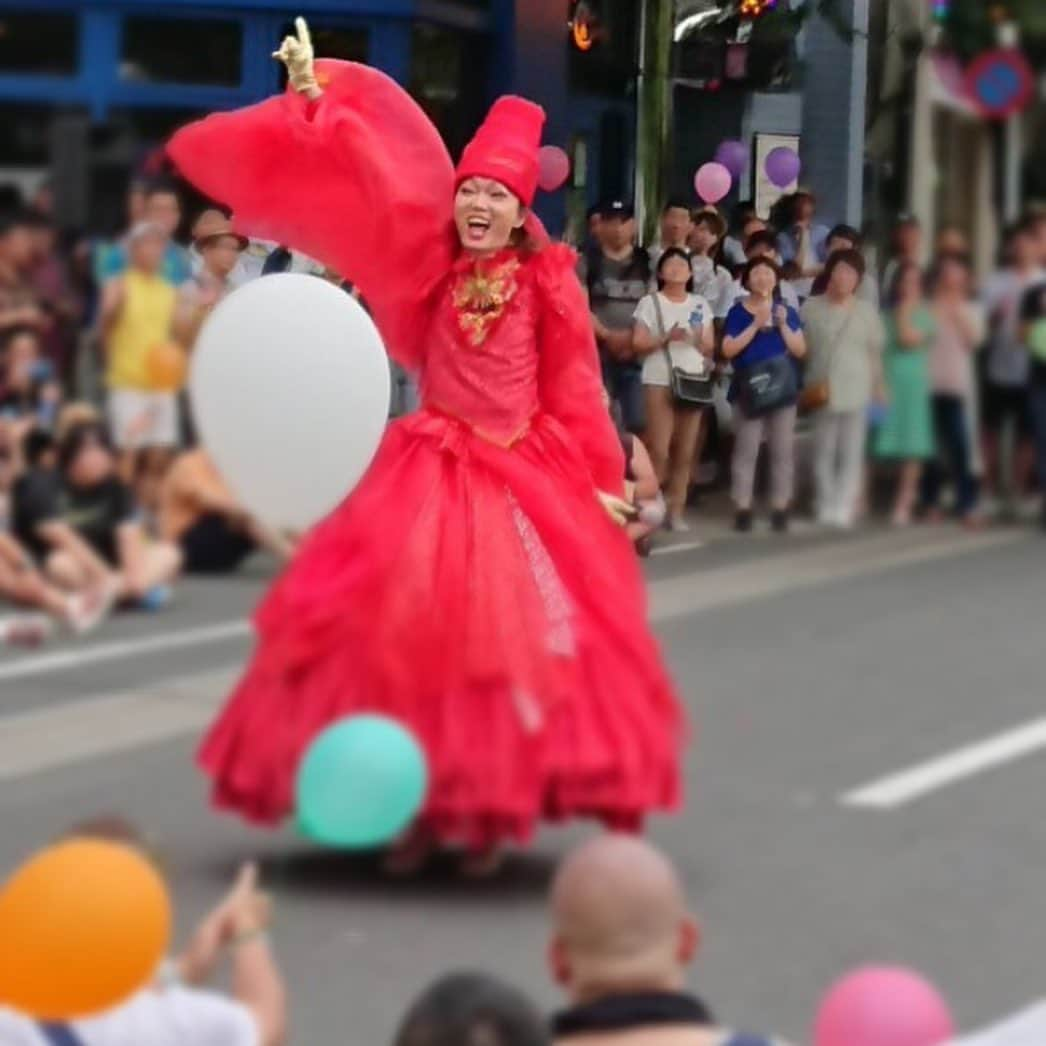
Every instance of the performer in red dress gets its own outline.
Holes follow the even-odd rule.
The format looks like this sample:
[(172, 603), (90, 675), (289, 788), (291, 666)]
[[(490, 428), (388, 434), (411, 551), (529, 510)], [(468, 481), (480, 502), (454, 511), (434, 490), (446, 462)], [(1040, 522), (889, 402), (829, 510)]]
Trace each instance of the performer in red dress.
[(361, 485), (310, 536), (256, 613), (258, 644), (252, 663), (201, 747), (200, 762), (214, 780), (214, 802), (259, 822), (276, 822), (292, 810), (294, 771), (316, 733), (343, 716), (365, 711), (386, 714), (406, 724), (422, 742), (430, 764), (431, 790), (408, 849), (417, 857), (432, 843), (460, 843), (484, 861), (506, 840), (527, 841), (539, 819), (589, 815), (619, 828), (638, 828), (646, 812), (678, 805), (682, 718), (646, 620), (642, 579), (625, 533), (609, 516), (620, 516), (624, 469), (620, 444), (604, 406), (588, 310), (568, 247), (552, 244), (531, 212), (544, 113), (523, 98), (501, 98), (454, 170), (436, 129), (408, 95), (384, 74), (362, 65), (314, 60), (303, 21), (279, 53), (291, 73), (288, 93), (239, 112), (214, 115), (177, 133), (168, 149), (175, 164), (199, 189), (233, 208), (238, 230), (289, 245), (321, 260), (360, 287), (393, 358), (420, 376), (423, 409), (392, 425)]

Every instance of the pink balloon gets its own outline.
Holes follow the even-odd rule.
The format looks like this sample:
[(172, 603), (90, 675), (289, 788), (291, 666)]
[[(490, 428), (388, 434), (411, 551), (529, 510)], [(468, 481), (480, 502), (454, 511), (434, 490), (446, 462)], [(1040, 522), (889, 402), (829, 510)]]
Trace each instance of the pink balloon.
[(566, 182), (570, 171), (570, 162), (566, 152), (557, 146), (547, 145), (540, 148), (538, 155), (538, 184), (543, 191), (550, 192), (557, 190)]
[(867, 967), (854, 971), (835, 983), (822, 1002), (815, 1021), (813, 1046), (940, 1046), (953, 1038), (954, 1026), (947, 1005), (935, 987), (916, 972), (898, 967)]
[(717, 162), (711, 162), (701, 166), (696, 173), (694, 183), (697, 194), (702, 201), (708, 204), (716, 204), (729, 193), (732, 183), (732, 177), (729, 170), (722, 164)]

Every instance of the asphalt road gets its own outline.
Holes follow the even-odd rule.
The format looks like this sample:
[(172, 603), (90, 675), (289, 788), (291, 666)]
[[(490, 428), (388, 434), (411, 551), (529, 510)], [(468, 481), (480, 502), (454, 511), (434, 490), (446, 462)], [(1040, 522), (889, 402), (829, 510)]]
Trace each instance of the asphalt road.
[[(693, 984), (729, 1022), (804, 1039), (819, 992), (843, 969), (868, 961), (907, 962), (936, 978), (965, 1026), (982, 1024), (1044, 995), (1043, 868), (1046, 864), (1046, 674), (1043, 670), (1046, 540), (1032, 532), (996, 531), (979, 538), (945, 529), (902, 534), (872, 531), (839, 540), (801, 533), (788, 539), (718, 540), (699, 548), (680, 547), (648, 562), (652, 616), (697, 727), (687, 766), (688, 806), (680, 816), (655, 822), (650, 832), (678, 863), (706, 932)], [(544, 894), (557, 857), (589, 827), (549, 830), (493, 883), (464, 885), (442, 867), (415, 883), (384, 882), (365, 861), (319, 851), (292, 835), (252, 831), (209, 812), (191, 757), (195, 739), (249, 648), (246, 616), (269, 573), (260, 562), (234, 580), (183, 584), (175, 606), (160, 615), (120, 616), (87, 640), (24, 654), (0, 653), (0, 869), (7, 869), (75, 818), (119, 810), (163, 839), (184, 928), (219, 894), (240, 859), (259, 855), (279, 908), (275, 939), (292, 988), (296, 1044), (386, 1043), (407, 1001), (428, 980), (451, 967), (484, 967), (516, 981), (550, 1007), (557, 1000), (544, 972)]]

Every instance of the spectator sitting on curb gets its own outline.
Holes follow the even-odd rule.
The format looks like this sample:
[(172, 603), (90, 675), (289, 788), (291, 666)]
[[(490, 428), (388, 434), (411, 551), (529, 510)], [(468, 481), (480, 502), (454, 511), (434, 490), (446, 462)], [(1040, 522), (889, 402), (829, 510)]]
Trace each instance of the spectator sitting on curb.
[(647, 842), (632, 836), (608, 833), (583, 845), (567, 858), (556, 875), (551, 896), (553, 935), (549, 951), (551, 973), (570, 999), (570, 1006), (554, 1017), (554, 1042), (569, 1046), (774, 1046), (774, 1039), (733, 1034), (719, 1026), (703, 1002), (685, 991), (686, 969), (697, 954), (701, 935), (696, 921), (687, 909), (682, 886), (670, 862)]
[(162, 485), (160, 505), (160, 532), (163, 539), (180, 547), (186, 571), (192, 573), (223, 573), (235, 570), (256, 548), (265, 548), (282, 561), (289, 560), (294, 552), (294, 544), (284, 536), (255, 520), (235, 499), (204, 449), (198, 448), (184, 453), (175, 462)]
[[(41, 573), (26, 550), (12, 535), (0, 531), (0, 595), (18, 604), (45, 612), (9, 619), (1, 629), (7, 642), (36, 644), (47, 638), (53, 629), (53, 622), (58, 622), (79, 635), (92, 630), (104, 617), (109, 608), (109, 600), (103, 586), (86, 584), (71, 593), (60, 590)], [(48, 483), (47, 477), (53, 476), (56, 465), (53, 437), (41, 431), (30, 431), (23, 441), (23, 456), (28, 470), (15, 481), (16, 492), (36, 483)]]
[[(266, 936), (272, 911), (269, 899), (258, 891), (256, 867), (246, 864), (223, 901), (200, 923), (181, 958), (166, 963), (155, 983), (105, 1014), (48, 1029), (12, 1012), (0, 1010), (0, 1041), (6, 1046), (45, 1046), (59, 1043), (74, 1046), (282, 1046), (286, 1037), (286, 1005), (284, 985)], [(135, 828), (117, 819), (105, 819), (79, 826), (70, 833), (71, 838), (97, 838), (147, 850)], [(204, 989), (224, 957), (232, 961), (232, 999)]]
[(181, 556), (176, 546), (166, 542), (148, 542), (138, 519), (137, 507), (130, 489), (116, 476), (114, 459), (103, 427), (90, 423), (71, 428), (59, 446), (59, 473), (39, 472), (15, 494), (15, 534), (45, 567), (50, 578), (61, 587), (73, 591), (102, 586), (110, 597), (152, 609), (163, 605), (168, 599), (167, 587), (180, 570)]
[(514, 988), (485, 974), (453, 973), (436, 980), (412, 1005), (395, 1036), (394, 1046), (547, 1046), (549, 1040), (544, 1020), (529, 999)]

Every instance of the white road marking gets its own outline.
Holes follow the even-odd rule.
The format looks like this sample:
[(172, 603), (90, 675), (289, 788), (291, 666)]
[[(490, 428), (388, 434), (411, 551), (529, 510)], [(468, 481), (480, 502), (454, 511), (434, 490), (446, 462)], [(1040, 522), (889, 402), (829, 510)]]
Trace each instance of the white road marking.
[(956, 1040), (953, 1046), (1041, 1046), (1046, 1040), (1046, 998), (1031, 1004), (1015, 1014), (1002, 1020), (996, 1024)]
[(694, 550), (706, 547), (706, 543), (699, 540), (693, 540), (675, 544), (656, 546), (650, 552), (651, 556), (662, 556), (680, 553)]
[(88, 664), (132, 658), (148, 654), (204, 645), (250, 634), (251, 628), (248, 620), (236, 620), (213, 625), (131, 639), (94, 644), (72, 645), (65, 649), (52, 653), (18, 658), (6, 664), (0, 664), (0, 680), (24, 678), (66, 669), (75, 669)]
[(649, 587), (650, 618), (655, 624), (711, 609), (734, 605), (845, 579), (916, 564), (973, 553), (1027, 539), (1025, 531), (1000, 530), (979, 535), (961, 534), (942, 537), (939, 531), (927, 530), (923, 534), (890, 532), (873, 536), (865, 540), (846, 541), (710, 570), (698, 571), (656, 582)]
[[(223, 672), (148, 683), (130, 692), (81, 698), (35, 711), (0, 717), (0, 781), (120, 752), (194, 733), (207, 725), (237, 672), (231, 669)], [(940, 538), (940, 534), (900, 547), (894, 534), (772, 557), (708, 571), (697, 571), (651, 584), (652, 619), (659, 621), (884, 569), (972, 552), (1022, 538), (1021, 532), (1001, 532), (980, 537)], [(53, 653), (19, 658), (0, 666), (0, 680), (17, 679), (176, 649), (186, 649), (249, 635), (251, 625), (245, 620), (235, 620), (164, 634), (104, 643), (74, 645)], [(1046, 747), (1046, 720), (1037, 725), (1042, 732), (1034, 747)]]
[(1046, 718), (1040, 718), (1021, 726), (888, 776), (843, 795), (839, 800), (845, 806), (882, 810), (891, 810), (910, 803), (965, 779), (991, 770), (1024, 757), (1046, 747)]
[(237, 669), (224, 670), (155, 683), (124, 693), (80, 699), (0, 719), (0, 780), (9, 780), (139, 748), (198, 732), (212, 720), (217, 708), (237, 676)]

